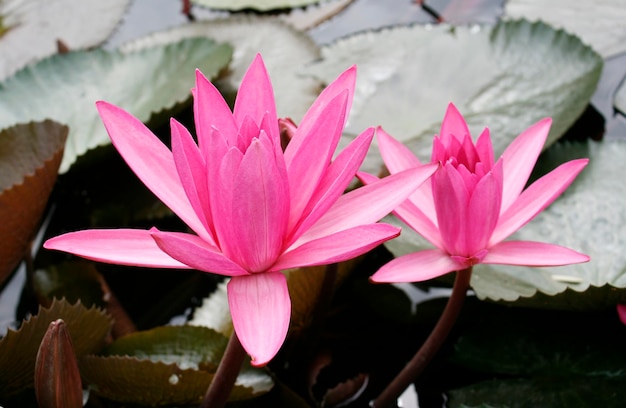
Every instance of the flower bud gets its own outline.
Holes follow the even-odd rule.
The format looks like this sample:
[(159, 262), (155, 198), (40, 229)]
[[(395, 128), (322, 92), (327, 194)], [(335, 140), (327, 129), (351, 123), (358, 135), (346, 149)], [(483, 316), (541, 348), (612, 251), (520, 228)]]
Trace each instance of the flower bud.
[(70, 336), (67, 327), (62, 319), (51, 322), (42, 340), (36, 357), (34, 382), (36, 397), (40, 408), (82, 408), (83, 402), (82, 385), (76, 357)]

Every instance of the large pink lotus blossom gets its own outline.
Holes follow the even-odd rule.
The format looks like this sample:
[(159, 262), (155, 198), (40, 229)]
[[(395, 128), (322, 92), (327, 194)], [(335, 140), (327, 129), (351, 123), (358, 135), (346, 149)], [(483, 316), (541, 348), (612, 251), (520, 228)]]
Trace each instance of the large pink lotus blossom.
[[(445, 115), (439, 136), (434, 138), (432, 162), (441, 163), (441, 168), (407, 200), (394, 210), (394, 214), (436, 247), (398, 257), (379, 269), (371, 278), (376, 282), (395, 282), (422, 281), (467, 268), (479, 263), (536, 266), (553, 266), (585, 262), (589, 260), (588, 256), (558, 245), (539, 242), (504, 240), (527, 223), (552, 202), (565, 190), (587, 163), (587, 159), (574, 160), (563, 164), (524, 189), (549, 132), (551, 119), (541, 120), (520, 134), (508, 147), (498, 161), (494, 161), (494, 156), (489, 130), (485, 129), (474, 145), (465, 121), (454, 105), (450, 104)], [(420, 162), (408, 148), (380, 129), (377, 133), (381, 155), (390, 173), (394, 174), (420, 166)], [(358, 174), (366, 184), (375, 181), (376, 177), (366, 174)]]
[(281, 148), (278, 122), (272, 86), (261, 57), (257, 56), (244, 77), (232, 112), (217, 89), (198, 71), (193, 92), (197, 145), (187, 129), (175, 120), (171, 121), (171, 151), (138, 120), (123, 110), (105, 102), (98, 102), (97, 107), (114, 146), (145, 185), (188, 225), (194, 233), (166, 232), (153, 228), (149, 230), (122, 229), (78, 231), (52, 238), (43, 245), (47, 248), (64, 251), (97, 261), (136, 266), (168, 268), (191, 268), (232, 277), (227, 288), (230, 309), (236, 334), (255, 365), (263, 365), (273, 358), (283, 343), (289, 326), (291, 307), (285, 276), (280, 270), (344, 261), (364, 253), (399, 234), (398, 227), (376, 222), (399, 204), (436, 170), (437, 165), (402, 172), (395, 177), (343, 194), (362, 162), (373, 138), (374, 129), (366, 130), (332, 160), (351, 105), (356, 75), (355, 67), (348, 69), (324, 90), (305, 115), (299, 127), (291, 129), (292, 137), (284, 152)]

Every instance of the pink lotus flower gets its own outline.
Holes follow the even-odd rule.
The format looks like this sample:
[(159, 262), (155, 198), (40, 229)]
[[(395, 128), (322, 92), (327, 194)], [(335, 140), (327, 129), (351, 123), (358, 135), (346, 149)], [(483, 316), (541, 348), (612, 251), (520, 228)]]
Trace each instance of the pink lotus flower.
[(255, 365), (263, 365), (273, 358), (283, 343), (289, 326), (291, 306), (285, 277), (281, 270), (343, 261), (364, 253), (400, 233), (397, 227), (376, 222), (402, 201), (436, 170), (437, 165), (403, 172), (392, 178), (343, 194), (362, 162), (373, 137), (374, 129), (365, 130), (332, 161), (351, 104), (356, 75), (355, 67), (348, 69), (323, 91), (307, 113), (283, 152), (280, 143), (279, 128), (272, 87), (261, 57), (257, 56), (244, 77), (232, 113), (217, 89), (198, 70), (193, 95), (198, 144), (181, 124), (171, 119), (172, 151), (163, 145), (140, 121), (121, 109), (105, 102), (96, 104), (114, 146), (145, 185), (187, 224), (194, 233), (126, 229), (77, 231), (53, 238), (43, 244), (46, 248), (64, 251), (97, 261), (136, 266), (168, 268), (191, 268), (232, 277), (228, 285), (228, 300), (236, 334)]
[[(553, 266), (585, 262), (589, 260), (588, 256), (558, 245), (526, 241), (503, 241), (527, 223), (560, 195), (587, 164), (587, 159), (573, 160), (562, 165), (524, 189), (533, 168), (547, 137), (551, 123), (550, 119), (541, 120), (518, 136), (509, 146), (498, 161), (494, 163), (494, 155), (488, 128), (483, 131), (474, 145), (465, 121), (454, 105), (450, 104), (444, 118), (439, 136), (434, 138), (432, 161), (441, 163), (441, 167), (433, 176), (430, 183), (425, 183), (394, 211), (395, 215), (433, 244), (436, 248), (400, 256), (379, 269), (371, 278), (374, 282), (394, 282), (423, 281), (454, 271), (462, 270), (479, 263), (536, 266)], [(378, 134), (381, 154), (390, 173), (395, 174), (420, 165), (419, 160), (403, 145), (379, 129)], [(376, 177), (366, 174), (358, 174), (365, 183), (375, 182)]]

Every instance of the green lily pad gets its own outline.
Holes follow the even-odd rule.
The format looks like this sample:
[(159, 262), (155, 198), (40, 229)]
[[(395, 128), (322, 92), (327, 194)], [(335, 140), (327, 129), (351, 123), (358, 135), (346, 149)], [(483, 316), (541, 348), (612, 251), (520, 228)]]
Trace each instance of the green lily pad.
[(199, 67), (209, 78), (213, 78), (230, 62), (231, 48), (206, 39), (196, 38), (126, 53), (119, 51), (108, 52), (101, 49), (86, 52), (72, 52), (47, 58), (34, 65), (25, 68), (6, 80), (0, 88), (0, 129), (21, 122), (51, 118), (69, 126), (70, 130), (60, 171), (65, 173), (77, 158), (88, 150), (110, 142), (94, 105), (97, 100), (104, 100), (119, 105), (143, 121), (148, 121), (153, 114), (190, 99), (189, 89), (193, 86), (194, 70)]
[(226, 346), (228, 339), (224, 336), (208, 328), (191, 326), (162, 326), (150, 330), (138, 332), (119, 338), (101, 353), (106, 356), (115, 355), (126, 355), (153, 361), (159, 361), (167, 364), (176, 363), (182, 369), (192, 368), (198, 370), (215, 371)]
[(283, 9), (306, 6), (320, 2), (320, 0), (192, 0), (192, 3), (211, 8), (233, 11), (245, 9), (252, 9), (260, 11), (266, 11), (278, 9)]
[[(426, 160), (430, 158), (432, 138), (438, 131), (448, 103), (453, 102), (465, 116), (472, 134), (478, 135), (485, 126), (490, 128), (496, 154), (501, 153), (511, 140), (529, 126), (547, 116), (554, 118), (548, 145), (562, 135), (575, 121), (586, 107), (596, 87), (602, 67), (602, 58), (576, 37), (542, 23), (531, 23), (522, 20), (505, 22), (492, 26), (473, 26), (425, 25), (401, 26), (348, 36), (322, 48), (323, 59), (306, 67), (302, 72), (328, 82), (351, 64), (358, 65), (357, 88), (346, 132), (352, 137), (370, 126), (382, 125), (391, 135), (408, 145), (419, 157)], [(382, 162), (376, 149), (371, 149), (363, 169), (377, 174)]]
[(30, 248), (30, 243), (36, 231), (50, 194), (56, 180), (68, 131), (67, 127), (55, 122), (49, 120), (42, 122), (21, 124), (0, 131), (0, 240), (3, 244), (0, 248), (0, 286), (12, 272)]
[(323, 88), (319, 80), (303, 77), (297, 73), (299, 68), (319, 58), (319, 48), (308, 36), (276, 18), (270, 17), (240, 16), (226, 19), (193, 23), (150, 35), (123, 46), (122, 50), (131, 51), (188, 37), (206, 37), (231, 44), (234, 49), (232, 62), (229, 66), (228, 76), (216, 82), (222, 93), (232, 99), (248, 67), (257, 53), (261, 54), (272, 81), (279, 117), (290, 117), (298, 123)]
[(106, 40), (116, 27), (130, 4), (130, 0), (101, 1), (93, 0), (74, 1), (70, 0), (10, 0), (0, 2), (0, 56), (0, 81), (8, 77), (24, 66), (58, 52), (57, 41), (60, 41), (71, 50), (80, 50), (97, 46)]
[[(591, 158), (588, 165), (561, 197), (528, 224), (508, 239), (513, 239), (548, 242), (566, 246), (591, 256), (589, 263), (547, 268), (536, 268), (500, 265), (476, 265), (470, 284), (480, 299), (511, 302), (537, 307), (586, 310), (605, 308), (626, 301), (626, 254), (623, 250), (626, 245), (626, 208), (623, 201), (626, 194), (626, 186), (623, 182), (625, 168), (626, 143), (617, 141), (569, 144), (557, 144), (543, 153), (539, 164), (543, 169), (542, 173), (570, 159), (585, 157)], [(400, 237), (385, 244), (395, 256), (432, 247), (428, 242), (408, 227), (404, 227)], [(395, 217), (388, 217), (388, 221), (402, 225)]]
[(25, 321), (18, 331), (10, 330), (0, 341), (0, 395), (9, 396), (33, 386), (34, 371), (37, 352), (42, 339), (50, 323), (57, 319), (63, 319), (72, 338), (72, 342), (77, 356), (81, 356), (98, 351), (103, 345), (112, 325), (111, 318), (100, 310), (95, 308), (87, 309), (79, 302), (73, 305), (64, 300), (54, 300), (49, 308), (40, 308), (38, 314)]
[[(96, 394), (120, 402), (156, 406), (178, 404), (198, 404), (202, 399), (213, 376), (229, 339), (209, 328), (193, 326), (162, 326), (150, 330), (134, 333), (120, 338), (107, 347), (100, 356), (86, 356), (81, 361), (81, 372)], [(230, 400), (243, 400), (262, 395), (270, 390), (273, 385), (271, 378), (261, 370), (245, 366), (239, 375)]]
[(557, 28), (562, 28), (578, 36), (586, 43), (590, 45), (605, 58), (618, 54), (626, 50), (626, 31), (623, 24), (626, 19), (626, 9), (622, 0), (579, 0), (575, 2), (564, 0), (555, 0), (548, 2), (537, 0), (508, 0), (505, 5), (505, 18), (525, 18), (532, 21), (542, 21)]

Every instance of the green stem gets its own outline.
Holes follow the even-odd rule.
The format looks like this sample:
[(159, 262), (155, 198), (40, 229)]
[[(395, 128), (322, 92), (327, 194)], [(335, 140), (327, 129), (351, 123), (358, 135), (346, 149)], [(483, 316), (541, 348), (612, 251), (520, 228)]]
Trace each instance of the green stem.
[(383, 391), (376, 399), (370, 402), (370, 407), (375, 408), (382, 408), (395, 407), (397, 399), (404, 391), (422, 372), (438, 351), (446, 339), (457, 319), (459, 315), (468, 290), (472, 269), (471, 267), (457, 273), (451, 295), (445, 308), (439, 320), (429, 336), (411, 360), (404, 368)]
[(229, 397), (246, 355), (246, 353), (241, 344), (235, 332), (233, 331), (217, 370), (211, 383), (208, 388), (200, 407), (201, 408), (220, 408), (224, 407)]

